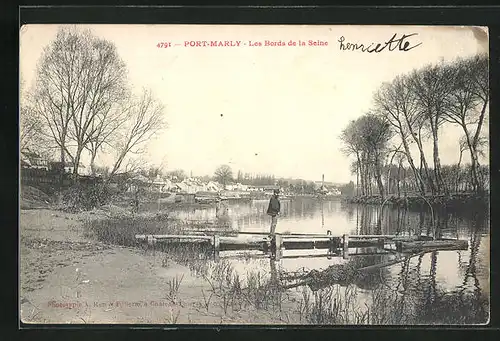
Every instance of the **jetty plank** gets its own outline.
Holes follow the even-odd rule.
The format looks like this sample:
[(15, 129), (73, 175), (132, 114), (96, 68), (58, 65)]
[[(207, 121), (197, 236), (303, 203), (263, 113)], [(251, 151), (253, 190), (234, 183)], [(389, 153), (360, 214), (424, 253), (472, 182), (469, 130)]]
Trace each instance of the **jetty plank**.
[(193, 235), (137, 235), (134, 237), (138, 240), (146, 240), (150, 238), (154, 238), (158, 241), (164, 239), (190, 239), (201, 240), (199, 239), (212, 240), (214, 236)]
[(427, 249), (446, 250), (466, 250), (468, 247), (468, 240), (431, 240), (429, 241), (424, 241), (402, 242), (398, 242), (398, 246), (402, 252), (409, 252), (422, 251)]

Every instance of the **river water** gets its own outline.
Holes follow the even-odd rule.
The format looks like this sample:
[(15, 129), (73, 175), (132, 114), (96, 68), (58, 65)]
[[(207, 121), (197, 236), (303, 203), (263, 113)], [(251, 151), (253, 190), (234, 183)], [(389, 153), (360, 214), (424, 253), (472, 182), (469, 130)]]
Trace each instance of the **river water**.
[[(461, 216), (444, 212), (413, 212), (386, 206), (383, 211), (377, 206), (347, 204), (339, 200), (323, 201), (310, 198), (282, 200), (282, 213), (277, 226), (277, 233), (325, 233), (329, 230), (335, 235), (379, 234), (396, 235), (417, 235), (424, 234), (470, 241), (468, 250), (458, 251), (435, 251), (411, 258), (407, 261), (383, 268), (379, 273), (364, 280), (346, 284), (331, 284), (329, 293), (331, 298), (332, 291), (350, 301), (355, 311), (370, 312), (369, 324), (483, 324), (489, 322), (489, 216), (465, 211)], [(299, 271), (322, 270), (334, 264), (352, 263), (358, 268), (392, 260), (396, 255), (392, 253), (365, 256), (352, 254), (346, 259), (341, 256), (327, 257), (325, 250), (284, 250), (284, 257), (275, 262), (262, 254), (257, 253), (240, 257), (235, 252), (221, 252), (220, 258), (229, 263), (242, 278), (254, 270), (276, 276), (277, 268), (280, 275)], [(267, 199), (249, 202), (228, 204), (227, 217), (230, 225), (238, 231), (269, 232), (270, 217), (266, 215)], [(188, 221), (213, 221), (216, 214), (214, 207), (179, 209), (171, 214), (176, 217)], [(374, 250), (350, 250), (350, 253), (369, 252)], [(345, 324), (356, 323), (353, 319), (346, 319)], [(304, 288), (295, 288), (297, 292), (305, 293)], [(319, 294), (311, 291), (311, 295), (317, 299)]]

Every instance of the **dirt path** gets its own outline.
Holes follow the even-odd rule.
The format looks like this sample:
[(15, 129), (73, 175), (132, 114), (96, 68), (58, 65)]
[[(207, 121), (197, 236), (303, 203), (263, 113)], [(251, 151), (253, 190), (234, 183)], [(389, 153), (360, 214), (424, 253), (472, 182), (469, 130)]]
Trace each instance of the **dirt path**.
[[(268, 324), (299, 323), (294, 315), (245, 308), (234, 310), (226, 305), (226, 310), (220, 299), (213, 297), (207, 309), (202, 293), (210, 290), (210, 285), (192, 274), (189, 269), (170, 261), (166, 262), (163, 254), (137, 249), (105, 245), (85, 237), (82, 216), (44, 209), (42, 210), (20, 210), (21, 247), (20, 252), (21, 318), (24, 323), (152, 323), (168, 324), (175, 323), (232, 324)], [(182, 279), (178, 291), (170, 289), (174, 281)]]

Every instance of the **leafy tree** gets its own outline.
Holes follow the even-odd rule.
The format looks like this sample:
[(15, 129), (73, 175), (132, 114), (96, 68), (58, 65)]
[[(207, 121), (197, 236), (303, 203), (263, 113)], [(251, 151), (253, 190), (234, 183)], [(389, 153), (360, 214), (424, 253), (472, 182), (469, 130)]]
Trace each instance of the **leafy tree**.
[(231, 167), (227, 165), (220, 165), (215, 171), (214, 175), (216, 180), (221, 183), (224, 187), (225, 190), (227, 185), (232, 179), (233, 177)]

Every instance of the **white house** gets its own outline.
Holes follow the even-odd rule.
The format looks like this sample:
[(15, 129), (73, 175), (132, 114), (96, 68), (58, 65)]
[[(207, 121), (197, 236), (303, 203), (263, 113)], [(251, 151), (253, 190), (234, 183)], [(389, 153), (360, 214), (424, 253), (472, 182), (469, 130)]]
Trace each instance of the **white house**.
[(40, 169), (49, 170), (49, 161), (45, 159), (39, 155), (35, 153), (29, 152), (21, 152), (20, 154), (20, 158), (22, 167), (36, 169)]
[(248, 185), (244, 185), (240, 183), (236, 183), (233, 190), (242, 191), (247, 191), (249, 186)]
[(222, 190), (222, 186), (218, 183), (213, 181), (211, 181), (207, 184), (206, 185), (206, 190), (210, 192), (218, 192)]
[(204, 190), (203, 186), (202, 186), (192, 179), (186, 179), (180, 183), (176, 184), (181, 192), (184, 192), (190, 194), (194, 194), (199, 191), (203, 191)]
[(339, 189), (335, 188), (331, 190), (330, 189), (330, 194), (333, 195), (339, 196), (341, 195), (341, 191)]
[(157, 178), (155, 178), (151, 184), (151, 188), (153, 191), (165, 193), (163, 192), (169, 192), (174, 186), (172, 182), (170, 180), (166, 179), (162, 179), (161, 177), (157, 176)]

